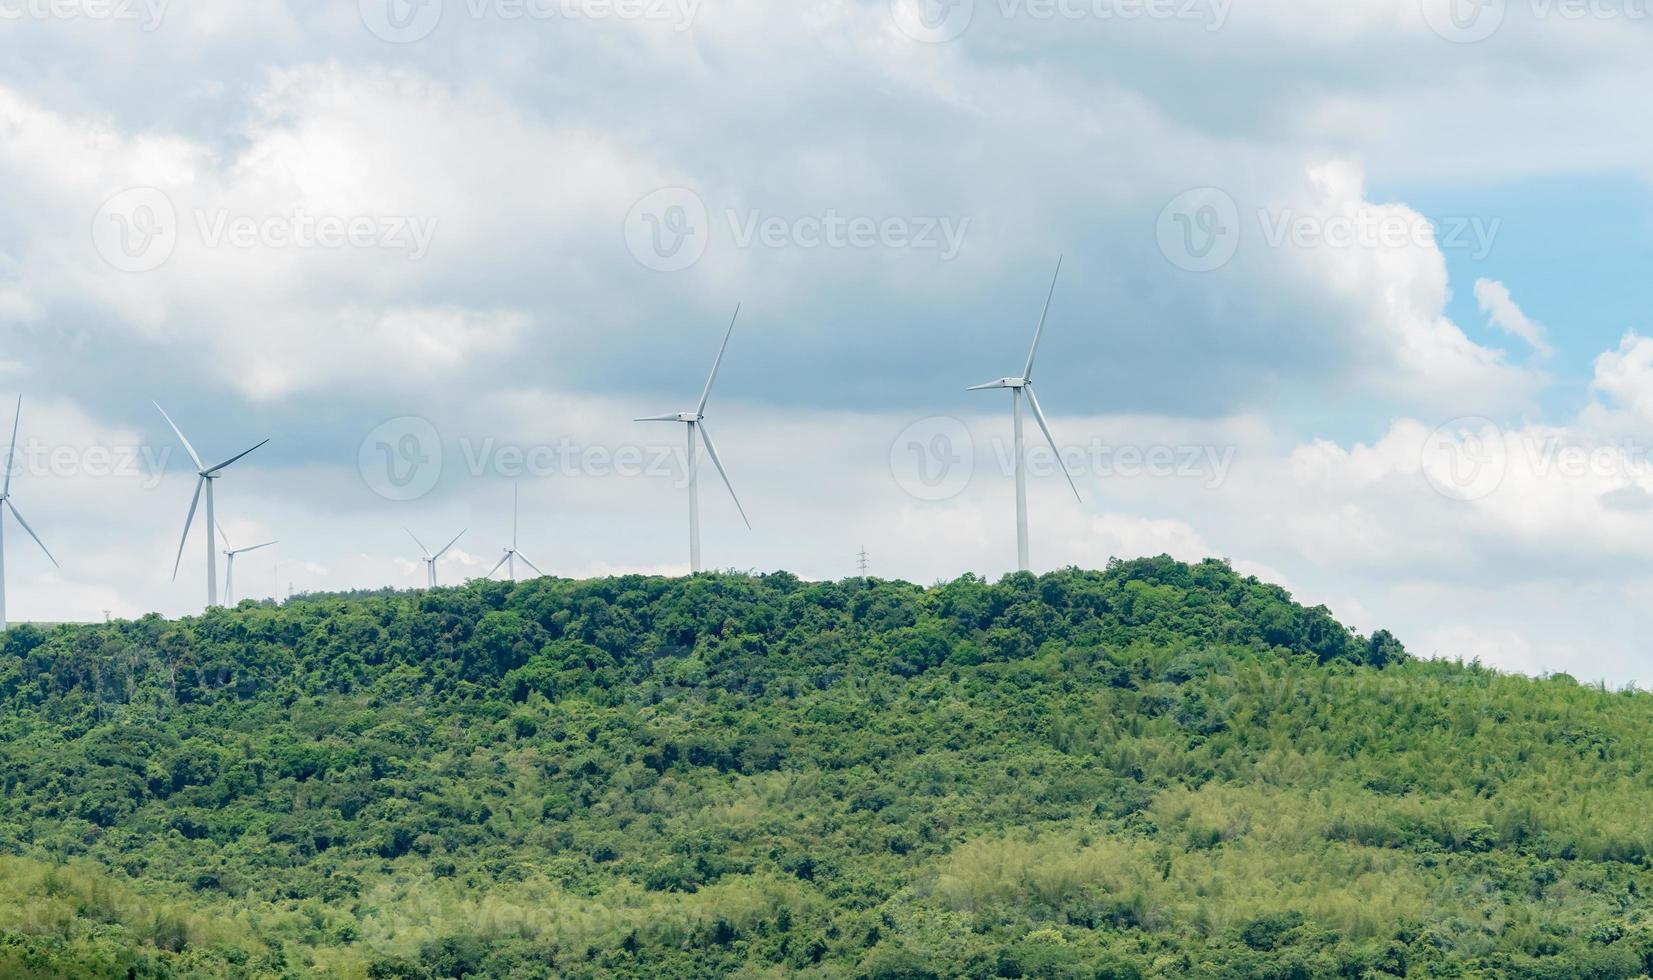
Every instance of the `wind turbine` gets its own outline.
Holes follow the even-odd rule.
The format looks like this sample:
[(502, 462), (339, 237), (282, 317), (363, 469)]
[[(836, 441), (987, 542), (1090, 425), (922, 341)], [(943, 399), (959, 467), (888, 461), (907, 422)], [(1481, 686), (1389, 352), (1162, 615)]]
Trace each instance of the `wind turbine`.
[(434, 590), (437, 586), (436, 564), (457, 542), (468, 529), (460, 531), (446, 546), (433, 554), (408, 528), (403, 528), (419, 547), (423, 555), (421, 559), (427, 567), (427, 575), (428, 587)]
[(545, 573), (532, 563), (526, 556), (521, 554), (517, 549), (518, 509), (518, 487), (513, 483), (513, 525), (511, 545), (505, 549), (504, 557), (483, 578), (490, 578), (503, 566), (509, 566), (508, 573), (511, 581), (516, 582), (515, 567), (515, 561), (519, 558), (537, 574), (543, 577)]
[(18, 397), (13, 430), (7, 456), (3, 485), (0, 485), (0, 525), (0, 633), (8, 628), (4, 568), (4, 510), (9, 509), (13, 517), (43, 551), (55, 567), (60, 567), (47, 548), (24, 519), (11, 499), (10, 488), (22, 399)]
[(696, 441), (697, 432), (732, 497), (744, 523), (750, 529), (751, 525), (734, 491), (705, 424), (704, 411), (740, 310), (737, 306), (697, 407), (694, 411), (640, 418), (635, 420), (641, 422), (681, 422), (686, 424), (688, 453), (686, 458), (689, 507), (691, 573), (697, 573), (701, 570), (697, 471), (698, 447)]
[(226, 579), (225, 584), (226, 604), (234, 606), (233, 577), (234, 561), (238, 555), (262, 549), (280, 543), (276, 540), (257, 545), (237, 549), (233, 548), (227, 533), (219, 524), (218, 529), (220, 535), (223, 539), (226, 547), (223, 553), (227, 560), (226, 565)]
[(1045, 324), (1061, 265), (1059, 258), (1044, 308), (1039, 320), (1024, 370), (1020, 377), (1008, 377), (972, 386), (968, 390), (1010, 388), (1013, 396), (1013, 421), (1017, 535), (1019, 570), (1029, 571), (1029, 555), (1025, 456), (1022, 401), (1025, 394), (1030, 407), (1077, 499), (1083, 502), (1062, 457), (1034, 392), (1032, 378), (1034, 361)]
[(175, 563), (173, 578), (175, 582), (181, 562), (182, 555), (204, 487), (206, 500), (206, 546), (207, 550), (208, 608), (218, 606), (214, 503), (213, 484), (224, 469), (271, 441), (267, 439), (213, 467), (206, 466), (180, 429), (158, 403), (152, 402), (180, 440), (197, 468), (198, 479)]

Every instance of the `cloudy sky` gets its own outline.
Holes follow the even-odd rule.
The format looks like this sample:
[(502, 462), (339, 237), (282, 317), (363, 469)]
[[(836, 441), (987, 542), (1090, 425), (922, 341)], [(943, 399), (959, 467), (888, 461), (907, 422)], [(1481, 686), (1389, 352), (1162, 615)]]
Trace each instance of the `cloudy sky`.
[(1083, 500), (1075, 500), (1047, 448), (1031, 456), (1032, 558), (1037, 570), (1150, 554), (1224, 557), (1365, 630), (1391, 628), (1414, 652), (1653, 684), (1645, 627), (1653, 590), (1653, 329), (1645, 294), (1653, 218), (1653, 117), (1636, 109), (1653, 85), (1653, 5), (1630, 0), (802, 0), (362, 0), (358, 3), (195, 0), (0, 0), (0, 400), (25, 397), (12, 499), (63, 565), (56, 570), (8, 516), (5, 541), (11, 617), (46, 621), (199, 611), (207, 574), (200, 516), (172, 579), (195, 469), (150, 400), (161, 402), (210, 465), (270, 438), (217, 482), (217, 515), (232, 543), (281, 542), (239, 560), (237, 596), (422, 582), (408, 527), (432, 547), (467, 529), (439, 570), (446, 583), (487, 572), (510, 537), (512, 484), (521, 487), (521, 551), (548, 573), (576, 576), (688, 568), (682, 432), (632, 417), (693, 409), (735, 305), (743, 307), (707, 416), (753, 531), (707, 469), (702, 494), (706, 564), (831, 578), (850, 574), (864, 544), (874, 573), (924, 582), (1015, 565), (1009, 396), (964, 387), (1020, 371), (1059, 255), (1063, 261), (1037, 366), (1040, 397)]

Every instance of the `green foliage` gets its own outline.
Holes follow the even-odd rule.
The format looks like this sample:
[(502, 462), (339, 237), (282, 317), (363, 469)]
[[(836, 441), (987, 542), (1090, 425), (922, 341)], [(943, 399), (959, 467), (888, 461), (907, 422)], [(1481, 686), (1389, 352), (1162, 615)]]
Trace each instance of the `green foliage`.
[(900, 582), (805, 583), (788, 574), (485, 583), (429, 592), (309, 597), (182, 620), (8, 631), (0, 644), (0, 977), (688, 977), (1634, 977), (1653, 965), (1649, 747), (1653, 700), (1558, 679), (1531, 682), (1464, 665), (1413, 661), (1386, 631), (1364, 638), (1218, 561), (1188, 566), (1164, 558), (989, 583), (970, 576), (927, 589)]

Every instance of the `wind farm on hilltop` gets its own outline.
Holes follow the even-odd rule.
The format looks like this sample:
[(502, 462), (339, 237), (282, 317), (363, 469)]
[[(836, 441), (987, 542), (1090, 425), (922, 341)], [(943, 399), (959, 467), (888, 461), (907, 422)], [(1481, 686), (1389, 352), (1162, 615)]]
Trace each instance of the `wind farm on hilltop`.
[[(206, 609), (219, 606), (218, 557), (225, 559), (225, 600), (234, 605), (234, 570), (237, 557), (277, 545), (275, 540), (239, 548), (233, 547), (219, 520), (215, 486), (230, 467), (271, 442), (268, 437), (214, 465), (208, 465), (172, 418), (158, 402), (153, 405), (186, 452), (197, 477), (174, 562), (171, 578), (176, 582), (198, 509), (205, 503), (203, 526), (206, 552)], [(1034, 392), (1034, 368), (1063, 263), (1059, 257), (1021, 374), (971, 386), (968, 390), (1008, 389), (1012, 395), (1012, 416), (1017, 568), (1029, 569), (1029, 539), (1027, 482), (1027, 451), (1023, 427), (1024, 399), (1077, 500), (1084, 501), (1056, 443), (1049, 422)], [(673, 422), (685, 425), (684, 479), (688, 509), (688, 554), (690, 574), (702, 571), (701, 521), (699, 477), (701, 451), (716, 470), (743, 524), (750, 530), (752, 524), (734, 488), (707, 423), (707, 410), (742, 309), (737, 306), (718, 348), (696, 405), (691, 410), (637, 418), (637, 422)], [(57, 561), (21, 515), (10, 494), (22, 400), (19, 395), (8, 452), (4, 486), (0, 493), (0, 629), (6, 624), (4, 527), (6, 513), (24, 530), (56, 568)], [(480, 578), (491, 578), (504, 569), (509, 580), (516, 581), (518, 560), (538, 576), (546, 574), (519, 549), (519, 487), (513, 481), (510, 544), (502, 549), (502, 557)], [(438, 567), (466, 533), (463, 529), (439, 549), (432, 550), (410, 529), (403, 529), (418, 547), (426, 588), (439, 587)], [(865, 575), (865, 550), (857, 562)]]
[(0, 675), (0, 980), (1653, 980), (1653, 328), (1643, 275), (1653, 244), (1653, 134), (1632, 97), (1653, 82), (1653, 0), (1368, 0), (1350, 3), (1091, 0), (894, 0), (704, 3), (700, 0), (0, 0)]

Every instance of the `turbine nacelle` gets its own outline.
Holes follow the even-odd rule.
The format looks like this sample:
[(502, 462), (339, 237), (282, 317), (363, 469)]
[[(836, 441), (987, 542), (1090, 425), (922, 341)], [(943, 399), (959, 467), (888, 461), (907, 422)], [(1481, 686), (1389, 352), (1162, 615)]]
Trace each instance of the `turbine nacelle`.
[(982, 390), (1006, 388), (1012, 389), (1017, 388), (1026, 388), (1032, 384), (1027, 378), (1010, 378), (1006, 377), (970, 387), (965, 390)]

